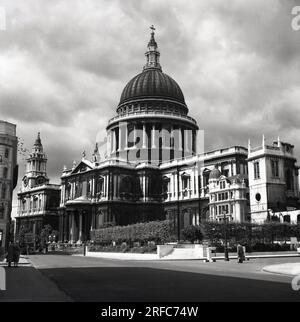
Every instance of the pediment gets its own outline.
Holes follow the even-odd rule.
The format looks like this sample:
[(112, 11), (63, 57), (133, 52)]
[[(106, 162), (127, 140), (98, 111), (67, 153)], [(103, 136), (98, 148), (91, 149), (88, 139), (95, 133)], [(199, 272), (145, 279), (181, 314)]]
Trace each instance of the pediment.
[(80, 172), (85, 172), (94, 168), (93, 164), (90, 162), (86, 160), (81, 160), (81, 162), (72, 170), (71, 174), (82, 173)]

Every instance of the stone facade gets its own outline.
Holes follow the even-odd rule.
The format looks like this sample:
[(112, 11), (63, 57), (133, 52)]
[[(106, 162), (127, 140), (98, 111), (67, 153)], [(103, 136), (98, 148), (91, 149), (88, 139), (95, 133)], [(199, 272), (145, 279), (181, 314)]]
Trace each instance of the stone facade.
[[(90, 230), (98, 228), (117, 225), (125, 225), (156, 220), (171, 219), (180, 239), (180, 229), (191, 224), (195, 225), (205, 220), (222, 220), (226, 218), (237, 222), (251, 220), (251, 214), (256, 219), (261, 210), (253, 200), (253, 194), (265, 193), (266, 197), (261, 203), (266, 205), (262, 217), (266, 219), (266, 209), (277, 202), (278, 198), (283, 198), (281, 206), (286, 206), (298, 201), (297, 167), (291, 153), (286, 150), (293, 147), (285, 143), (271, 148), (265, 146), (262, 151), (249, 147), (235, 146), (205, 153), (197, 149), (199, 127), (196, 121), (189, 115), (183, 94), (178, 84), (170, 77), (163, 73), (159, 60), (160, 55), (152, 31), (146, 54), (147, 61), (142, 72), (129, 81), (123, 91), (116, 110), (117, 115), (108, 121), (107, 129), (107, 143), (104, 148), (96, 145), (91, 160), (87, 159), (85, 151), (80, 162), (74, 161), (72, 168), (64, 168), (61, 178), (61, 193), (59, 213), (60, 240), (72, 243), (80, 243), (90, 238)], [(257, 180), (253, 178), (253, 163), (257, 158), (261, 159), (261, 172), (274, 158), (270, 153), (276, 154), (276, 159), (280, 159), (281, 173), (291, 173), (290, 189), (286, 180), (281, 182), (278, 178), (271, 184), (269, 179)]]
[(11, 221), (12, 199), (12, 194), (15, 187), (17, 183), (18, 172), (17, 157), (17, 148), (16, 125), (4, 121), (0, 121), (0, 246), (4, 247), (7, 245), (8, 239), (13, 237), (8, 234)]
[(264, 136), (260, 147), (252, 148), (249, 143), (248, 152), (248, 159), (251, 217), (253, 222), (261, 223), (267, 219), (269, 214), (273, 212), (280, 212), (288, 209), (286, 208), (299, 209), (299, 191), (298, 170), (299, 168), (296, 164), (296, 159), (293, 152), (294, 146), (288, 143), (281, 142), (279, 138), (271, 145), (266, 144)]
[(41, 142), (40, 134), (38, 132), (38, 136), (34, 144), (31, 152), (27, 160), (26, 172), (22, 180), (22, 184), (18, 193), (18, 216), (16, 219), (16, 231), (19, 232), (20, 228), (23, 227), (34, 235), (38, 234), (44, 226), (48, 224), (52, 226), (52, 228), (57, 230), (59, 229), (58, 222), (58, 210), (60, 199), (60, 185), (50, 184), (46, 169), (47, 161), (47, 157), (43, 150), (43, 146)]

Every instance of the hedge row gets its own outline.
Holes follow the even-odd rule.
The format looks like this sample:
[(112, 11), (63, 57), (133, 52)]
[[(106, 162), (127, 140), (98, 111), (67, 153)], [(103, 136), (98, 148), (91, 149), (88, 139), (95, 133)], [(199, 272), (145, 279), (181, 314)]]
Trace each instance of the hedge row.
[(224, 238), (224, 232), (226, 227), (227, 236), (238, 241), (242, 239), (253, 240), (268, 243), (273, 243), (274, 241), (278, 241), (290, 239), (290, 237), (296, 237), (300, 238), (300, 225), (291, 224), (287, 223), (279, 223), (275, 222), (260, 224), (261, 225), (250, 223), (229, 223), (228, 222), (226, 226), (222, 223), (212, 222), (205, 222), (202, 226), (205, 233), (205, 237), (211, 241), (219, 240)]
[(125, 242), (129, 243), (138, 242), (144, 244), (149, 241), (153, 241), (157, 244), (164, 243), (175, 240), (176, 238), (174, 235), (174, 228), (172, 224), (168, 219), (164, 221), (156, 221), (145, 223), (141, 223), (125, 226), (118, 226), (93, 230), (91, 232), (91, 239), (95, 244), (102, 245), (108, 245), (115, 241), (118, 244)]
[[(235, 223), (231, 222), (226, 224), (217, 222), (205, 222), (197, 226), (189, 226), (184, 228), (181, 235), (184, 240), (192, 242), (199, 241), (206, 239), (213, 245), (222, 244), (226, 230), (228, 241), (231, 244), (235, 245), (239, 242), (245, 244), (251, 245), (258, 244), (273, 244), (274, 241), (284, 241), (288, 240), (292, 237), (300, 238), (300, 225), (295, 225), (287, 223), (266, 223), (261, 225), (250, 223)], [(167, 220), (163, 221), (156, 221), (145, 223), (140, 223), (127, 226), (118, 226), (98, 229), (91, 231), (91, 240), (97, 245), (110, 245), (114, 242), (119, 245), (126, 241), (131, 247), (133, 242), (139, 242), (144, 246), (148, 241), (152, 241), (157, 244), (176, 241), (177, 237), (174, 230), (174, 224), (170, 221)]]

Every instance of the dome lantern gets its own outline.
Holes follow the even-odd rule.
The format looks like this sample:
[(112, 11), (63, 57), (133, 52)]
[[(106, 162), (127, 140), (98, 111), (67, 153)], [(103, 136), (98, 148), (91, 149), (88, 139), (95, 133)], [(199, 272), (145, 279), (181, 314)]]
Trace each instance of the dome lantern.
[(161, 72), (161, 66), (159, 62), (159, 58), (160, 54), (158, 50), (158, 47), (154, 37), (155, 33), (154, 32), (155, 29), (153, 25), (149, 28), (152, 30), (150, 40), (148, 44), (148, 50), (145, 54), (145, 55), (147, 58), (147, 62), (143, 69), (144, 70), (151, 68), (155, 68), (160, 70)]

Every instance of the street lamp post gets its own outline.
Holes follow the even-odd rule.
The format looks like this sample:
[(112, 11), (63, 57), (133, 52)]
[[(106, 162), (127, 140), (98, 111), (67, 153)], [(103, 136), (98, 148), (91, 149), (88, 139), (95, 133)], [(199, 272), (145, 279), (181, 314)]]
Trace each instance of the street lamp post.
[(228, 249), (227, 244), (227, 219), (225, 211), (223, 214), (224, 216), (224, 243), (225, 243), (224, 247), (224, 251), (225, 261), (229, 261)]

